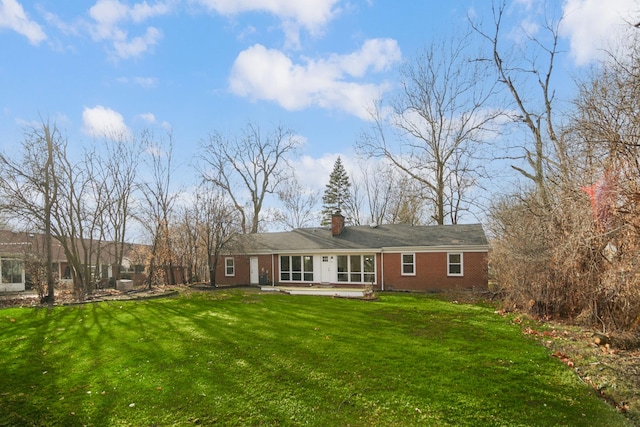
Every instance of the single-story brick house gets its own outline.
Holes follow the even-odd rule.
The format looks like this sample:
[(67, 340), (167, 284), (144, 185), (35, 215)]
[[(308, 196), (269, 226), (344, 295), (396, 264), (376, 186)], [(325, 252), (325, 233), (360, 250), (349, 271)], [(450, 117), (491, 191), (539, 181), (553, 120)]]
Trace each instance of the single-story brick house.
[[(25, 265), (27, 256), (33, 255), (40, 260), (45, 260), (45, 242), (44, 235), (40, 233), (22, 232), (0, 229), (0, 292), (20, 292), (31, 289), (30, 279)], [(136, 284), (142, 283), (146, 277), (143, 273), (145, 266), (135, 264), (131, 254), (135, 248), (143, 245), (125, 244), (125, 256), (120, 271), (120, 277), (133, 279)], [(52, 243), (53, 267), (55, 279), (64, 282), (71, 283), (70, 266), (62, 247), (55, 239)], [(101, 246), (100, 261), (101, 267), (99, 280), (107, 281), (114, 276), (115, 260), (113, 253), (113, 242), (100, 242)]]
[(461, 225), (415, 226), (399, 224), (371, 226), (345, 226), (344, 216), (337, 214), (332, 217), (332, 227), (302, 228), (287, 232), (266, 233), (239, 235), (231, 249), (219, 259), (215, 282), (220, 285), (244, 285), (249, 284), (295, 286), (324, 285), (343, 287), (363, 287), (372, 285), (374, 289), (384, 290), (438, 291), (452, 289), (486, 289), (488, 285), (488, 242), (481, 224)]

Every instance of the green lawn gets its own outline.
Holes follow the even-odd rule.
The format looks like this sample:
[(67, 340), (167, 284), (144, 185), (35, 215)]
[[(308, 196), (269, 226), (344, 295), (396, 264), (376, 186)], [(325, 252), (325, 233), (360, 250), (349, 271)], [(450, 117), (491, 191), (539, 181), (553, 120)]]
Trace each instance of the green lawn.
[(493, 308), (447, 302), (423, 295), (382, 294), (378, 301), (368, 301), (236, 291), (186, 293), (178, 297), (134, 302), (116, 302), (38, 309), (19, 308), (0, 310), (0, 425), (108, 425), (224, 425), (403, 426), (407, 425), (550, 426), (600, 426), (625, 425), (625, 419), (597, 398), (593, 391), (535, 341), (522, 335), (518, 326), (493, 313)]

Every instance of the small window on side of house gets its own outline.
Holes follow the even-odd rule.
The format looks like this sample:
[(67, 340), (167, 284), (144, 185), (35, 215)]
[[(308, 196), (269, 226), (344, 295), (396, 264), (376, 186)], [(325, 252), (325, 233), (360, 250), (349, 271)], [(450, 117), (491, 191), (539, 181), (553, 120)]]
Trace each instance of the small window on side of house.
[(448, 267), (447, 271), (449, 276), (463, 276), (463, 253), (449, 253), (447, 258), (448, 262)]
[(415, 261), (415, 253), (402, 253), (401, 256), (401, 275), (406, 276), (412, 276), (416, 274)]
[(228, 258), (225, 258), (225, 276), (234, 276), (235, 274), (235, 265), (234, 258), (230, 257), (226, 257)]

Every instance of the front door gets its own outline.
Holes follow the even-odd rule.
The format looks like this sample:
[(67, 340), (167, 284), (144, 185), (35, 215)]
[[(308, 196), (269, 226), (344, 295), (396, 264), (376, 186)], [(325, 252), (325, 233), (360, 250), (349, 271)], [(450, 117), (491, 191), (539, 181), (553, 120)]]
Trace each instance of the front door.
[(331, 255), (323, 255), (322, 258), (322, 266), (321, 275), (322, 273), (321, 282), (324, 283), (330, 283), (336, 281), (335, 268), (334, 262), (335, 256)]
[(258, 258), (256, 257), (250, 257), (250, 284), (255, 285), (259, 284)]

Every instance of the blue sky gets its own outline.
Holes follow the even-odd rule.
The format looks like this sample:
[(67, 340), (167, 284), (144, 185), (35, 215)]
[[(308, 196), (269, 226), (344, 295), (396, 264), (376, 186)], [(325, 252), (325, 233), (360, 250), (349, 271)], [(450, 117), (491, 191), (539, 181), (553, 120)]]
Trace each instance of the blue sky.
[[(336, 157), (341, 154), (348, 169), (354, 166), (354, 142), (368, 125), (366, 111), (375, 99), (393, 92), (399, 66), (434, 39), (465, 27), (468, 14), (486, 21), (490, 20), (490, 0), (434, 1), (322, 0), (192, 0), (142, 1), (0, 0), (0, 150), (9, 151), (22, 140), (25, 127), (43, 117), (56, 122), (65, 132), (72, 150), (79, 150), (105, 132), (124, 132), (134, 135), (148, 128), (161, 135), (164, 128), (172, 131), (177, 162), (186, 166), (197, 152), (199, 143), (214, 131), (236, 134), (250, 120), (267, 129), (280, 123), (294, 130), (305, 141), (300, 161), (304, 184), (323, 189)], [(624, 21), (637, 19), (640, 8), (635, 0), (514, 0), (508, 2), (507, 24), (511, 42), (517, 43), (525, 28), (533, 34), (540, 30), (540, 17), (566, 15), (562, 30), (564, 55), (558, 60), (558, 77), (561, 88), (571, 88), (568, 78), (591, 64), (615, 39)]]

